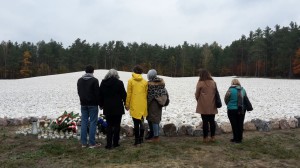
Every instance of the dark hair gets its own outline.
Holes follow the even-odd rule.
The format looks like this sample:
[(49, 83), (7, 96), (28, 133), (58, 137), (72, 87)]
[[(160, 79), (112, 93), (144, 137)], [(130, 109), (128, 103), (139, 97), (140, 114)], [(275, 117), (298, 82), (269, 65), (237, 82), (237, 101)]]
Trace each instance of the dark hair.
[(141, 66), (140, 65), (136, 65), (133, 69), (133, 72), (137, 74), (142, 74), (143, 72), (143, 70)]
[(209, 72), (205, 69), (199, 69), (199, 81), (213, 80)]
[(94, 67), (91, 65), (87, 65), (85, 71), (87, 73), (94, 73)]

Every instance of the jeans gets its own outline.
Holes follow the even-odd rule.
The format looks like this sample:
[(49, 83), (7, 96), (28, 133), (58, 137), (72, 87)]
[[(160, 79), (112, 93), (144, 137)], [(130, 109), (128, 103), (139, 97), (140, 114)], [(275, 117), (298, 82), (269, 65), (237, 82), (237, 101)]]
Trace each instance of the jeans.
[(99, 112), (98, 106), (81, 106), (81, 144), (83, 145), (87, 145), (87, 132), (89, 128), (89, 146), (90, 144), (92, 146), (96, 144), (95, 139), (97, 125), (98, 117), (98, 110)]
[(159, 135), (159, 131), (160, 129), (159, 124), (155, 123), (152, 123), (153, 129), (154, 137), (158, 137)]

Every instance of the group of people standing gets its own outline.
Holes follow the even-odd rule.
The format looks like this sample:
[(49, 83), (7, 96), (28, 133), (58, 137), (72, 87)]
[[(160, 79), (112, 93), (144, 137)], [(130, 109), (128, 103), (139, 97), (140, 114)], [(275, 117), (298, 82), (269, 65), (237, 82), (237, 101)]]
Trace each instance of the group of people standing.
[[(87, 65), (85, 72), (87, 72), (79, 79), (77, 84), (78, 94), (80, 98), (81, 110), (81, 141), (82, 147), (94, 148), (100, 145), (95, 143), (95, 137), (99, 107), (102, 109), (108, 123), (107, 134), (107, 143), (105, 147), (107, 149), (111, 149), (120, 146), (119, 142), (120, 132), (120, 127), (122, 116), (125, 112), (124, 108), (129, 111), (134, 123), (134, 145), (139, 146), (144, 140), (144, 134), (145, 130), (144, 125), (144, 120), (147, 119), (150, 130), (146, 138), (150, 142), (159, 142), (159, 124), (161, 120), (162, 108), (168, 99), (168, 93), (165, 87), (165, 83), (163, 79), (158, 77), (156, 70), (152, 69), (147, 73), (148, 81), (145, 80), (142, 76), (143, 71), (142, 67), (138, 65), (133, 68), (132, 77), (128, 80), (127, 93), (123, 83), (119, 78), (120, 78), (116, 69), (110, 69), (102, 81), (99, 88), (99, 82), (93, 75), (94, 69), (91, 65)], [(89, 135), (89, 142), (87, 142), (87, 131)]]
[[(94, 68), (90, 65), (88, 65), (83, 76), (79, 79), (77, 84), (78, 94), (80, 98), (81, 110), (81, 141), (82, 147), (94, 148), (99, 146), (95, 141), (95, 137), (99, 108), (102, 109), (108, 123), (107, 134), (107, 140), (106, 149), (111, 149), (120, 146), (119, 142), (120, 132), (120, 126), (123, 114), (125, 114), (125, 109), (130, 112), (134, 126), (134, 145), (137, 146), (144, 142), (144, 135), (145, 131), (144, 124), (146, 118), (150, 129), (145, 139), (151, 142), (159, 142), (159, 126), (162, 115), (162, 109), (167, 103), (169, 99), (168, 93), (165, 87), (165, 83), (163, 79), (158, 77), (155, 69), (149, 70), (147, 74), (148, 82), (142, 76), (143, 71), (142, 67), (138, 65), (133, 68), (132, 77), (128, 80), (127, 93), (116, 69), (110, 69), (102, 81), (99, 88), (99, 81), (93, 76)], [(199, 79), (196, 86), (195, 98), (197, 102), (196, 112), (201, 114), (203, 129), (203, 142), (216, 141), (215, 134), (216, 127), (215, 116), (218, 112), (217, 107), (215, 102), (216, 98), (217, 86), (210, 73), (204, 69), (199, 69)], [(224, 100), (227, 106), (227, 114), (233, 130), (233, 138), (229, 141), (237, 143), (241, 143), (243, 138), (243, 126), (246, 110), (243, 103), (243, 97), (247, 96), (245, 90), (237, 79), (233, 79), (231, 85), (226, 93)], [(89, 142), (87, 142), (87, 134), (89, 134)]]
[[(199, 79), (196, 86), (195, 98), (197, 102), (196, 112), (201, 114), (202, 122), (203, 126), (203, 142), (210, 142), (208, 141), (214, 142), (216, 141), (215, 136), (216, 124), (215, 120), (215, 116), (218, 112), (216, 104), (216, 97), (217, 87), (216, 82), (212, 79), (211, 75), (208, 71), (204, 69), (199, 69)], [(244, 99), (247, 95), (245, 89), (241, 85), (238, 79), (233, 79), (230, 86), (225, 95), (224, 100), (227, 107), (227, 114), (232, 128), (233, 138), (229, 141), (237, 143), (241, 143), (243, 138), (243, 124), (244, 122), (246, 109)], [(208, 134), (210, 131), (210, 139)]]

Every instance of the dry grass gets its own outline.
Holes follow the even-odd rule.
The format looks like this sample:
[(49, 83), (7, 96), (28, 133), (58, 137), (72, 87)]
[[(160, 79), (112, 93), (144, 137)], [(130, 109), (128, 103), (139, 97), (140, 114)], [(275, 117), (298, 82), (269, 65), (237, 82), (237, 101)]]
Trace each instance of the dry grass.
[(38, 140), (36, 136), (24, 136), (15, 134), (16, 127), (0, 127), (0, 167), (128, 167), (132, 168), (137, 167), (200, 167), (299, 167), (300, 151), (300, 129), (284, 130), (278, 130), (270, 132), (246, 132), (244, 136), (244, 142), (241, 144), (234, 144), (229, 141), (231, 134), (224, 134), (216, 137), (218, 138), (217, 143), (210, 143), (204, 144), (199, 137), (161, 137), (161, 142), (156, 144), (150, 143), (145, 143), (140, 147), (132, 147), (133, 138), (129, 137), (121, 142), (121, 147), (111, 150), (106, 150), (102, 147), (95, 149), (82, 149), (78, 141), (74, 139), (70, 140)]

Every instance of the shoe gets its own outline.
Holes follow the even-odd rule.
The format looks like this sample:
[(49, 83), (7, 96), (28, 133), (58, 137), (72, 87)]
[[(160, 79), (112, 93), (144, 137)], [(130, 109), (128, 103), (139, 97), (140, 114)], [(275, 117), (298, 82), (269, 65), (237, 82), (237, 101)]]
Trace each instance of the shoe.
[(160, 141), (159, 137), (154, 137), (151, 139), (147, 140), (147, 142), (154, 142), (155, 143), (160, 142)]
[(89, 146), (89, 149), (92, 149), (97, 148), (101, 146), (101, 144), (97, 144)]
[(140, 147), (142, 145), (140, 143), (136, 144), (137, 143), (132, 144), (136, 147)]
[(203, 137), (203, 143), (205, 143), (209, 142), (209, 141), (208, 137)]
[(113, 147), (115, 148), (120, 147), (120, 144), (114, 144)]
[(210, 140), (210, 142), (216, 142), (216, 140), (215, 136), (212, 136)]
[(111, 150), (112, 148), (112, 147), (107, 145), (106, 144), (105, 149)]
[(87, 147), (87, 145), (83, 145), (80, 147), (85, 148)]
[(242, 141), (240, 140), (236, 140), (235, 143), (242, 143)]
[(152, 132), (151, 134), (150, 132), (150, 130), (145, 138), (145, 140), (149, 140), (153, 138), (154, 137)]

